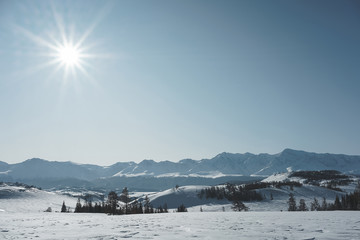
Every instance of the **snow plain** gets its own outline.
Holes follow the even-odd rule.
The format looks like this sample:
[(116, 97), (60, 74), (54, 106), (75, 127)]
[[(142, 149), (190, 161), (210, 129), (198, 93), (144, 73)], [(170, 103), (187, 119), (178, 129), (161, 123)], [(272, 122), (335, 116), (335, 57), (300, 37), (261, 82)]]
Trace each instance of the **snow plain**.
[[(5, 185), (0, 186), (0, 239), (122, 239), (126, 238), (137, 239), (271, 239), (347, 239), (360, 239), (360, 212), (350, 211), (308, 212), (287, 212), (287, 199), (290, 190), (286, 187), (279, 189), (266, 189), (261, 193), (269, 196), (270, 190), (274, 197), (274, 201), (266, 200), (257, 202), (245, 203), (250, 208), (250, 212), (231, 212), (231, 204), (223, 202), (210, 203), (205, 201), (188, 208), (189, 213), (175, 213), (171, 209), (170, 213), (110, 216), (105, 214), (67, 213), (59, 213), (63, 200), (72, 212), (78, 198), (31, 188), (27, 190), (23, 187), (9, 186)], [(196, 192), (200, 186), (186, 186), (176, 190), (170, 189), (163, 192), (148, 194), (155, 204), (157, 199), (161, 205), (164, 199), (172, 203), (176, 199), (195, 201)], [(292, 191), (298, 200), (302, 197), (306, 199), (308, 204), (313, 197), (318, 197), (315, 193), (326, 197), (332, 202), (335, 194), (330, 190), (314, 186), (306, 186), (302, 188), (295, 187)], [(52, 208), (53, 212), (44, 212), (48, 207)], [(199, 212), (201, 207), (204, 212)]]
[(122, 239), (126, 238), (137, 239), (265, 239), (360, 239), (360, 213), (356, 212), (334, 211), (336, 212), (200, 212), (178, 213), (150, 214), (109, 216), (104, 214), (67, 213), (18, 213), (0, 212), (0, 239)]

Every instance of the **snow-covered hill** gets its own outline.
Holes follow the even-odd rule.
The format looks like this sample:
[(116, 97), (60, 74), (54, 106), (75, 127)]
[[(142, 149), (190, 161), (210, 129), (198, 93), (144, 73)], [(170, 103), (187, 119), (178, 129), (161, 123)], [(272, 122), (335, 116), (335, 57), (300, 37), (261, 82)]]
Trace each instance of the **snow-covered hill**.
[(154, 207), (161, 206), (166, 203), (169, 208), (176, 208), (182, 204), (183, 204), (187, 207), (191, 207), (203, 205), (223, 205), (230, 204), (229, 200), (223, 199), (224, 200), (210, 199), (199, 199), (198, 194), (202, 188), (208, 187), (210, 186), (182, 186), (184, 187), (173, 188), (163, 191), (148, 195), (151, 203)]
[[(308, 205), (316, 198), (320, 201), (325, 197), (329, 202), (333, 202), (336, 196), (340, 197), (355, 190), (358, 185), (359, 178), (342, 174), (336, 171), (299, 171), (274, 174), (259, 182), (239, 185), (244, 189), (255, 191), (261, 196), (260, 200), (244, 201), (251, 211), (275, 211), (286, 210), (288, 206), (287, 202), (291, 193), (297, 200), (304, 199)], [(33, 187), (21, 184), (14, 184), (0, 183), (0, 211), (15, 212), (36, 212), (43, 211), (49, 207), (59, 211), (63, 200), (68, 206), (74, 209), (78, 197), (82, 197), (89, 194), (94, 196), (93, 201), (97, 202), (106, 200), (107, 194), (84, 190), (81, 192), (72, 192), (68, 190), (53, 192), (44, 191)], [(170, 209), (175, 209), (183, 203), (190, 211), (199, 211), (200, 207), (203, 211), (230, 211), (232, 203), (225, 193), (231, 191), (233, 184), (224, 184), (211, 187), (222, 193), (222, 198), (217, 195), (204, 195), (204, 189), (208, 189), (212, 186), (203, 185), (183, 186), (176, 186), (166, 190), (157, 192), (131, 192), (130, 198), (144, 203), (145, 196), (148, 196), (150, 202), (154, 208), (166, 205)], [(119, 196), (122, 190), (117, 190)], [(68, 196), (63, 194), (73, 195)]]
[[(335, 171), (308, 171), (304, 172), (288, 172), (279, 174), (275, 174), (261, 181), (260, 183), (269, 183), (265, 186), (259, 185), (255, 191), (264, 197), (262, 201), (250, 201), (245, 203), (250, 209), (250, 211), (274, 211), (287, 210), (289, 195), (293, 194), (296, 200), (304, 199), (309, 208), (311, 202), (316, 198), (320, 201), (325, 197), (329, 202), (333, 202), (338, 195), (340, 197), (346, 194), (354, 192), (359, 180), (358, 178), (342, 174)], [(202, 189), (208, 188), (211, 186), (182, 186), (184, 187), (172, 188), (164, 191), (147, 194), (155, 208), (166, 203), (169, 208), (175, 208), (182, 204), (189, 208), (189, 211), (199, 211), (200, 207), (205, 211), (214, 211), (231, 210), (231, 202), (226, 199), (206, 198), (205, 197), (199, 198), (199, 194)], [(311, 178), (312, 174), (316, 174), (316, 181)], [(302, 183), (298, 185), (286, 184), (295, 182)], [(252, 185), (253, 184), (244, 184), (243, 187)], [(219, 185), (218, 187), (224, 187), (227, 185)], [(308, 178), (299, 176), (305, 175)], [(275, 184), (280, 182), (284, 184)], [(139, 197), (142, 199), (144, 195)]]
[(77, 200), (78, 199), (73, 197), (53, 192), (46, 191), (40, 190), (36, 188), (27, 186), (19, 184), (16, 185), (12, 184), (0, 183), (0, 212), (7, 212), (14, 213), (19, 212), (23, 213), (36, 212), (42, 212), (46, 210), (50, 207), (54, 211), (60, 211), (64, 200), (67, 207), (68, 205), (73, 211)]

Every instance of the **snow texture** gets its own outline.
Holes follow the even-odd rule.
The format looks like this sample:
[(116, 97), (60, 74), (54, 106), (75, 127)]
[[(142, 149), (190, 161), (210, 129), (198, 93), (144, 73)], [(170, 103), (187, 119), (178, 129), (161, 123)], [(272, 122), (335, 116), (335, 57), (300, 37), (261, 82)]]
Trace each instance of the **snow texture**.
[(14, 213), (0, 212), (0, 239), (121, 239), (125, 238), (136, 239), (264, 239), (360, 239), (359, 212), (345, 212), (337, 211), (335, 212), (226, 212), (180, 213), (150, 214), (109, 216), (104, 214), (47, 213)]

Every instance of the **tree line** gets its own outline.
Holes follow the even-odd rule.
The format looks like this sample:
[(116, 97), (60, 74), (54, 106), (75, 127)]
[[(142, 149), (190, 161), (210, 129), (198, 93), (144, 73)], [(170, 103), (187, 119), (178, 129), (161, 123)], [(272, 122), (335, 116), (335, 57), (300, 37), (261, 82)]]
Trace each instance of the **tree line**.
[[(132, 214), (140, 214), (163, 213), (168, 213), (168, 208), (167, 203), (162, 204), (156, 208), (153, 207), (147, 195), (145, 197), (142, 202), (135, 199), (130, 199), (127, 187), (125, 187), (119, 197), (116, 192), (112, 191), (108, 195), (107, 201), (97, 202), (93, 203), (89, 198), (85, 198), (85, 203), (81, 205), (81, 200), (79, 197), (74, 210), (75, 213), (104, 213), (113, 215)], [(183, 203), (176, 210), (176, 212), (187, 212), (187, 209)], [(60, 212), (70, 212), (70, 208), (65, 205), (64, 201)], [(122, 204), (119, 203), (122, 202)]]
[[(313, 211), (322, 211), (345, 210), (360, 210), (360, 187), (359, 190), (357, 190), (352, 193), (344, 195), (340, 197), (337, 195), (333, 203), (328, 203), (325, 197), (323, 197), (321, 205), (319, 202), (315, 197), (312, 202), (310, 204), (310, 210)], [(304, 199), (300, 199), (298, 206), (296, 203), (296, 199), (292, 193), (290, 193), (288, 201), (288, 211), (308, 211), (309, 209)]]
[(205, 197), (206, 199), (211, 198), (215, 198), (219, 200), (226, 199), (230, 201), (260, 201), (263, 199), (261, 194), (260, 194), (255, 191), (247, 189), (245, 186), (227, 183), (224, 187), (217, 186), (213, 186), (208, 188), (200, 189), (202, 190), (198, 193), (198, 197), (201, 199)]
[(202, 189), (198, 194), (198, 197), (201, 199), (205, 197), (206, 199), (211, 198), (215, 198), (219, 200), (226, 199), (230, 201), (259, 201), (263, 200), (263, 196), (254, 190), (268, 188), (280, 188), (283, 186), (289, 186), (292, 191), (294, 187), (300, 187), (303, 185), (299, 182), (287, 181), (282, 182), (258, 182), (240, 185), (237, 185), (228, 183), (223, 187), (218, 186), (214, 186), (207, 188)]
[[(168, 212), (168, 208), (166, 202), (164, 205), (154, 208), (150, 202), (150, 200), (146, 194), (144, 201), (143, 199), (144, 204), (136, 199), (134, 200), (129, 197), (129, 192), (126, 186), (122, 191), (119, 197), (115, 191), (111, 191), (108, 195), (107, 201), (103, 201), (99, 203), (97, 202), (94, 204), (90, 201), (86, 199), (84, 204), (81, 204), (80, 197), (77, 202), (75, 209), (75, 213), (103, 213), (115, 215), (127, 214), (131, 214), (166, 213)], [(124, 204), (120, 204), (121, 201)]]

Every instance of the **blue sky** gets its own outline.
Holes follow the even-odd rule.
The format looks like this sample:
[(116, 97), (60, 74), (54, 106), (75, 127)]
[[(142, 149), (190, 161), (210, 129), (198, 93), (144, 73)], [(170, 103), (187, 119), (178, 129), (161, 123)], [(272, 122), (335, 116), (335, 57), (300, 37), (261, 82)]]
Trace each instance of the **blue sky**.
[[(221, 152), (277, 153), (286, 148), (317, 152), (341, 153), (355, 155), (360, 155), (360, 27), (360, 3), (356, 1), (0, 1), (0, 161), (13, 163), (36, 157), (52, 160), (107, 165), (120, 161), (139, 161), (146, 159), (179, 161), (184, 158), (210, 158)], [(62, 43), (64, 37), (80, 45), (82, 53), (80, 68), (75, 66), (72, 72), (54, 61), (54, 49), (50, 48), (55, 42)]]

